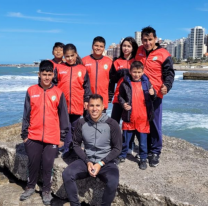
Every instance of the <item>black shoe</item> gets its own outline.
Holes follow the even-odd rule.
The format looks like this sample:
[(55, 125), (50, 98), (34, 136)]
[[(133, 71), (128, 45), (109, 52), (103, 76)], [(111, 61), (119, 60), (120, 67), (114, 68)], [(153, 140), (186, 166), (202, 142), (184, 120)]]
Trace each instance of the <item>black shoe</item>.
[(51, 196), (51, 192), (49, 191), (45, 191), (47, 192), (42, 192), (42, 199), (44, 204), (46, 205), (50, 205), (51, 203), (51, 201), (53, 197)]
[(120, 163), (125, 162), (125, 158), (121, 157), (118, 157), (116, 160), (116, 164), (118, 165)]
[(141, 159), (139, 163), (139, 167), (141, 170), (145, 170), (147, 167), (147, 163), (146, 159)]
[(157, 154), (152, 154), (152, 155), (148, 157), (150, 157), (149, 160), (149, 166), (152, 167), (156, 167), (159, 163), (159, 155)]
[(23, 201), (29, 198), (35, 191), (35, 189), (33, 188), (28, 188), (26, 187), (25, 191), (21, 194), (20, 199), (20, 201)]

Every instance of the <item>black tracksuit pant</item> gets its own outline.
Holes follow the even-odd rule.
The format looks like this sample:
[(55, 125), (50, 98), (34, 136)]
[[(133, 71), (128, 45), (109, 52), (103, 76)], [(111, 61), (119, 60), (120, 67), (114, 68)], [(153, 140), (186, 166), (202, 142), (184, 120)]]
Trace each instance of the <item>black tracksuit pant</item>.
[(56, 157), (58, 151), (58, 147), (59, 146), (46, 143), (40, 142), (42, 141), (37, 141), (28, 139), (25, 143), (24, 142), (26, 152), (28, 156), (29, 162), (28, 166), (29, 172), (29, 176), (27, 186), (29, 188), (34, 188), (36, 184), (38, 179), (38, 175), (41, 163), (42, 161), (42, 168), (43, 186), (42, 190), (43, 192), (48, 191), (50, 191), (51, 187), (51, 179), (53, 166), (55, 157)]
[[(87, 165), (80, 159), (78, 159), (70, 164), (64, 171), (62, 175), (65, 187), (68, 197), (71, 206), (80, 206), (79, 200), (78, 197), (78, 188), (77, 190), (76, 180), (86, 178), (90, 176), (88, 170)], [(113, 160), (102, 167), (101, 168), (97, 176), (98, 178), (106, 184), (103, 195), (102, 200), (101, 206), (110, 206), (115, 196), (119, 181), (119, 171), (116, 164), (115, 164)]]

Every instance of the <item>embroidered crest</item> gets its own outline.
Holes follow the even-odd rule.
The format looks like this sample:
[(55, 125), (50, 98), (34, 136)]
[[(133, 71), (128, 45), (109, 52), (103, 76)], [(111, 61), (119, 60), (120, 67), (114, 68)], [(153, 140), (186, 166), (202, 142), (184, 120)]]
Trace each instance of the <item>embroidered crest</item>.
[(51, 100), (54, 101), (56, 100), (56, 96), (55, 95), (51, 97)]
[(82, 72), (80, 70), (78, 73), (79, 78), (80, 77), (82, 76)]
[(108, 69), (108, 65), (106, 63), (104, 66), (105, 71), (106, 70)]
[(153, 57), (152, 61), (153, 60), (154, 61), (158, 59), (158, 57), (157, 56)]

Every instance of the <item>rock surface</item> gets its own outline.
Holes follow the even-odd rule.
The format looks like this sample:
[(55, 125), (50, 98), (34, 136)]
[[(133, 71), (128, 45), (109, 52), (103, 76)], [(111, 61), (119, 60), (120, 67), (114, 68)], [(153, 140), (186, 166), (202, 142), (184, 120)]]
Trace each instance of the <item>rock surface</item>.
[(183, 79), (186, 80), (208, 80), (208, 73), (206, 72), (186, 72), (184, 73), (183, 74)]
[[(127, 205), (132, 206), (186, 206), (194, 205), (203, 206), (208, 206), (208, 177), (207, 173), (208, 163), (208, 152), (183, 140), (171, 137), (164, 136), (163, 143), (163, 150), (160, 159), (160, 164), (155, 168), (148, 167), (144, 172), (138, 168), (137, 160), (134, 157), (130, 155), (126, 161), (127, 162), (119, 164), (120, 176), (120, 180), (118, 190), (112, 206), (120, 205), (121, 206)], [(7, 127), (0, 128), (0, 167), (6, 167), (16, 177), (21, 180), (26, 181), (27, 177), (27, 158), (20, 136), (20, 124), (17, 124)], [(87, 179), (77, 181), (79, 190), (80, 201), (84, 201), (93, 205), (100, 205), (104, 184), (97, 179), (89, 178)], [(37, 192), (32, 199), (27, 200), (28, 202), (19, 202), (18, 197), (23, 191), (21, 186), (19, 192), (13, 192), (17, 186), (17, 184), (12, 190), (9, 183), (3, 178), (5, 180), (0, 179), (0, 191), (5, 191), (4, 195), (0, 194), (0, 205), (42, 205), (40, 196)], [(56, 158), (54, 166), (54, 172), (52, 190), (53, 194), (61, 198), (65, 198), (66, 196), (61, 176), (64, 169), (68, 164), (60, 158)], [(11, 194), (18, 194), (15, 199)]]

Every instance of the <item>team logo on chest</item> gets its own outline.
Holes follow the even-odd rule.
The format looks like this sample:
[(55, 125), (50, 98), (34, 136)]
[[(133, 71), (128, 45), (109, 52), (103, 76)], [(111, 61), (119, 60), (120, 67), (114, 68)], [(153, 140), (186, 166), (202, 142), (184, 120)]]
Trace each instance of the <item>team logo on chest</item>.
[(108, 65), (106, 63), (104, 66), (105, 71), (106, 70), (108, 69)]
[(78, 73), (79, 78), (80, 77), (82, 76), (82, 72), (80, 70)]
[(156, 57), (155, 55), (152, 60), (154, 61), (158, 59), (157, 55)]
[(56, 96), (54, 94), (51, 98), (52, 101), (55, 101), (56, 100)]

